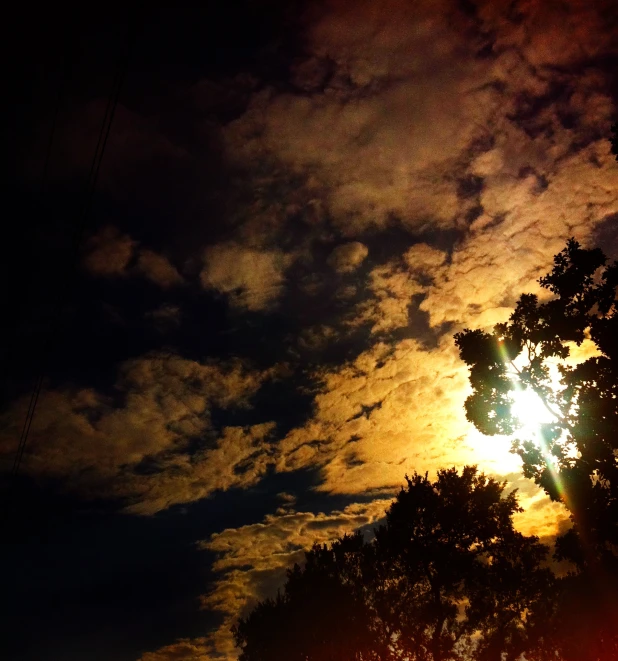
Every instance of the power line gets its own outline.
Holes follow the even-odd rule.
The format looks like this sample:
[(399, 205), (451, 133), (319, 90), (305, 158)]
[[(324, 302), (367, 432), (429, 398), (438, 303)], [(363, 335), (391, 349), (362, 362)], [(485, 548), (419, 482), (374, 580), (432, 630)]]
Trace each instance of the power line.
[[(93, 200), (103, 158), (109, 137), (120, 94), (128, 68), (129, 61), (136, 35), (136, 25), (134, 17), (129, 20), (125, 52), (120, 55), (105, 111), (94, 154), (85, 187), (85, 193), (72, 240), (72, 259), (68, 260), (68, 268), (65, 277), (65, 291), (57, 300), (48, 335), (40, 353), (41, 357), (41, 367), (34, 383), (25, 420), (20, 437), (11, 472), (13, 479), (17, 476), (23, 457), (35, 412), (40, 396), (49, 361), (54, 340), (57, 333), (60, 316), (68, 295), (71, 276), (75, 273), (79, 249)], [(44, 180), (47, 176), (54, 131), (52, 131), (45, 163)], [(54, 115), (53, 129), (55, 129), (58, 114)]]
[[(37, 208), (42, 208), (48, 176), (55, 135), (59, 116), (67, 80), (69, 75), (70, 47), (67, 45), (65, 53), (62, 75), (56, 98), (49, 138), (45, 154), (39, 193), (36, 205)], [(13, 466), (13, 472), (16, 473), (16, 461), (18, 469), (19, 462), (16, 460), (23, 455), (22, 443), (22, 439), (27, 438), (27, 433), (29, 429), (29, 422), (33, 413), (36, 400), (36, 386), (32, 391), (26, 416), (20, 437), (20, 441)], [(69, 39), (68, 33), (66, 38)]]

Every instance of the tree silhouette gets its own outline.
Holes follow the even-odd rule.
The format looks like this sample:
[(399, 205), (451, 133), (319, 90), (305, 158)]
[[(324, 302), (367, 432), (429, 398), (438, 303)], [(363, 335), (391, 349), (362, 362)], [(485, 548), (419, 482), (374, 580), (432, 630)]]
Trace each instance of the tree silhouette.
[(361, 534), (340, 538), (329, 547), (316, 545), (305, 554), (305, 565), (302, 570), (298, 564), (287, 572), (287, 580), (283, 590), (275, 599), (268, 599), (259, 603), (246, 619), (241, 619), (233, 631), (236, 644), (242, 650), (238, 661), (349, 661), (386, 659), (387, 649), (379, 624), (365, 599), (362, 572), (365, 544)]
[[(461, 357), (470, 366), (470, 381), (474, 391), (465, 402), (467, 417), (485, 434), (509, 434), (520, 431), (512, 449), (522, 457), (525, 476), (532, 478), (555, 500), (561, 500), (570, 509), (575, 531), (559, 545), (559, 554), (583, 565), (591, 559), (590, 552), (597, 559), (612, 553), (618, 545), (618, 306), (616, 295), (618, 264), (610, 264), (600, 249), (584, 249), (572, 238), (564, 250), (555, 257), (553, 271), (538, 282), (554, 297), (543, 303), (533, 294), (522, 294), (508, 322), (496, 325), (492, 333), (467, 330), (455, 336)], [(533, 389), (553, 416), (553, 420), (540, 426), (539, 433), (525, 436), (512, 412), (513, 395), (521, 389)], [(577, 366), (564, 363), (574, 345), (581, 346), (586, 338), (592, 341), (593, 354)], [(559, 362), (558, 382), (552, 380), (550, 363)]]
[(478, 473), (476, 467), (465, 467), (460, 475), (455, 469), (439, 471), (437, 481), (433, 483), (425, 476), (415, 475), (407, 481), (407, 489), (401, 491), (387, 514), (387, 524), (376, 531), (376, 554), (401, 581), (403, 588), (395, 597), (400, 607), (400, 640), (405, 651), (415, 650), (411, 658), (441, 660), (460, 658), (465, 651), (476, 647), (476, 658), (500, 660), (502, 652), (512, 652), (516, 658), (525, 646), (526, 634), (523, 614), (547, 594), (551, 579), (550, 572), (539, 567), (547, 551), (534, 537), (525, 537), (514, 530), (511, 516), (520, 509), (514, 492), (504, 497), (505, 484)]
[[(540, 301), (536, 295), (523, 294), (508, 322), (496, 325), (492, 333), (467, 330), (455, 336), (463, 360), (469, 365), (473, 392), (466, 402), (467, 417), (485, 434), (518, 434), (512, 449), (522, 457), (524, 474), (537, 482), (553, 500), (561, 500), (570, 510), (573, 528), (557, 539), (555, 557), (572, 561), (578, 568), (557, 582), (555, 596), (548, 610), (537, 612), (533, 628), (537, 643), (525, 654), (528, 660), (597, 661), (618, 660), (618, 507), (618, 303), (616, 296), (618, 281), (618, 264), (609, 262), (600, 249), (583, 249), (573, 238), (555, 258), (553, 270), (538, 282), (552, 297)], [(533, 389), (554, 418), (527, 436), (512, 412), (513, 395), (519, 390)], [(581, 345), (588, 341), (588, 357), (577, 365), (565, 362), (574, 346)], [(552, 378), (551, 363), (558, 364), (557, 377)]]
[(366, 542), (361, 535), (341, 538), (330, 546), (316, 546), (307, 553), (304, 569), (296, 565), (288, 574), (286, 585), (276, 599), (262, 602), (233, 630), (241, 661), (315, 660), (406, 659), (413, 661), (446, 661), (464, 659), (471, 652), (484, 661), (516, 658), (532, 644), (526, 616), (549, 598), (552, 574), (541, 566), (547, 550), (536, 538), (523, 536), (514, 530), (511, 518), (518, 509), (515, 493), (504, 496), (505, 484), (479, 474), (475, 467), (465, 467), (460, 475), (455, 469), (439, 471), (436, 482), (414, 473), (388, 510), (385, 524), (375, 530), (375, 539)]
[(586, 568), (580, 572), (572, 572), (557, 582), (555, 597), (549, 611), (543, 612), (537, 623), (537, 634), (535, 642), (526, 653), (527, 661), (618, 661), (618, 605), (615, 598), (618, 593), (618, 571), (605, 571), (601, 573), (590, 568)]

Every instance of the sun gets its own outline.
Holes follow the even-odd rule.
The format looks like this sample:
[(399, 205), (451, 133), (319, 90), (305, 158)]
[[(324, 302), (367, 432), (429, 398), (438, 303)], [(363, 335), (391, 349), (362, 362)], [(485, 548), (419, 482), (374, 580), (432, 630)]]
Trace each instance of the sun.
[(512, 392), (512, 396), (513, 402), (511, 406), (511, 413), (521, 424), (522, 430), (534, 433), (539, 431), (542, 424), (550, 423), (556, 421), (556, 416), (550, 412), (536, 392), (529, 388), (519, 388)]
[(487, 436), (475, 428), (468, 432), (468, 441), (473, 449), (477, 458), (474, 462), (480, 462), (485, 469), (503, 474), (520, 471), (520, 460), (518, 456), (508, 449), (514, 437), (532, 440), (540, 449), (546, 448), (542, 433), (542, 425), (557, 420), (556, 416), (549, 411), (535, 391), (530, 388), (524, 388), (519, 384), (513, 383), (514, 388), (510, 393), (512, 401), (510, 410), (513, 417), (519, 423), (519, 427), (511, 436)]

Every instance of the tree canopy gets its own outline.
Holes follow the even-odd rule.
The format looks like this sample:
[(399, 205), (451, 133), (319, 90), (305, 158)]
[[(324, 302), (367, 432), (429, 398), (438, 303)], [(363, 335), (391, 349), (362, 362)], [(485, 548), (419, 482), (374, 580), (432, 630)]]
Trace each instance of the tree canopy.
[[(514, 434), (513, 449), (522, 459), (524, 474), (538, 483), (553, 500), (561, 500), (570, 511), (573, 527), (556, 541), (555, 557), (576, 563), (577, 569), (558, 581), (552, 606), (540, 625), (543, 642), (529, 659), (557, 658), (567, 661), (618, 659), (618, 519), (618, 264), (610, 262), (600, 249), (585, 249), (572, 238), (554, 260), (553, 270), (538, 281), (546, 295), (522, 294), (508, 322), (496, 325), (491, 333), (467, 329), (455, 337), (462, 359), (468, 364), (473, 391), (465, 403), (467, 418), (485, 434)], [(523, 426), (512, 411), (518, 392), (528, 390), (535, 392), (551, 416), (535, 430)], [(569, 360), (577, 347), (580, 353), (579, 360)]]
[[(555, 500), (562, 500), (571, 512), (578, 538), (597, 554), (612, 550), (618, 543), (618, 362), (618, 304), (616, 297), (618, 266), (610, 263), (600, 249), (584, 249), (573, 238), (555, 258), (553, 270), (538, 282), (551, 296), (542, 300), (535, 294), (522, 294), (508, 322), (496, 325), (493, 331), (467, 330), (455, 336), (461, 357), (470, 366), (470, 382), (474, 390), (465, 403), (467, 417), (485, 434), (518, 434), (512, 448), (522, 457), (525, 476), (532, 478)], [(533, 390), (552, 414), (552, 420), (541, 425), (537, 433), (523, 434), (522, 423), (513, 415), (514, 396), (521, 390)], [(581, 346), (586, 342), (587, 358), (576, 364), (569, 364), (568, 359), (573, 349)], [(562, 550), (574, 560), (585, 561), (577, 554), (572, 537), (562, 542)]]
[(315, 546), (306, 554), (304, 569), (297, 565), (290, 570), (283, 590), (276, 598), (263, 601), (233, 630), (242, 661), (314, 660), (407, 659), (418, 661), (443, 661), (467, 658), (472, 651), (479, 660), (500, 661), (503, 651), (508, 659), (516, 659), (531, 643), (525, 617), (548, 597), (552, 574), (541, 566), (547, 550), (535, 537), (525, 537), (513, 529), (512, 516), (519, 509), (515, 493), (505, 494), (505, 484), (479, 473), (475, 467), (467, 467), (460, 473), (454, 469), (440, 471), (433, 482), (425, 475), (413, 474), (388, 510), (385, 523), (376, 529), (374, 538), (366, 541), (361, 534), (343, 537), (329, 546)]

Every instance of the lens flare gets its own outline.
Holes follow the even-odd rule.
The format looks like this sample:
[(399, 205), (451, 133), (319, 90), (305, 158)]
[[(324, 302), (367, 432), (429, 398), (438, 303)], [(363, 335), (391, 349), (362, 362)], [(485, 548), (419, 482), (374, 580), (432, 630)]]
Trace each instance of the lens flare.
[(512, 377), (513, 390), (511, 392), (511, 415), (518, 420), (521, 426), (516, 435), (524, 439), (530, 439), (534, 441), (543, 453), (546, 465), (551, 474), (557, 490), (564, 502), (568, 501), (568, 495), (565, 490), (559, 472), (556, 468), (555, 459), (552, 455), (543, 434), (543, 425), (549, 424), (558, 420), (557, 414), (552, 413), (551, 409), (533, 389), (524, 386), (519, 378), (519, 368), (517, 364), (517, 359), (513, 360), (509, 357), (503, 345), (501, 351), (503, 360), (513, 366), (516, 372)]

